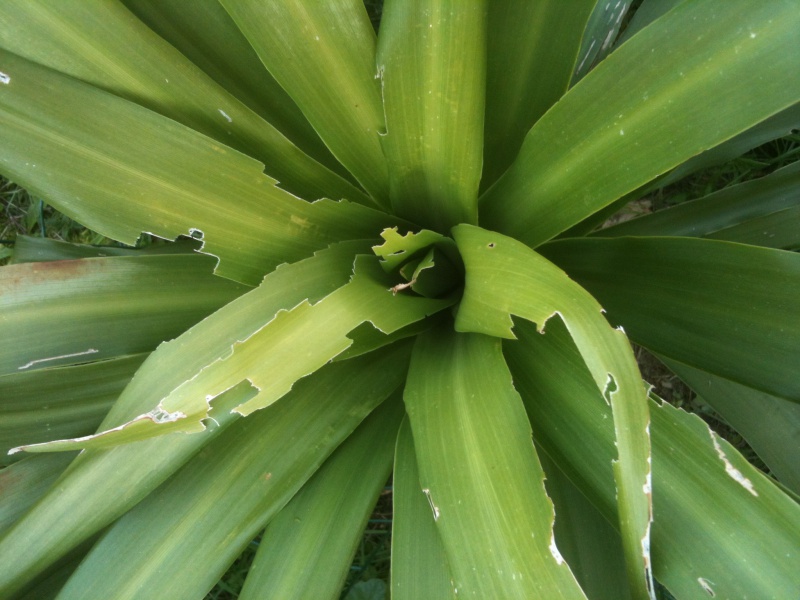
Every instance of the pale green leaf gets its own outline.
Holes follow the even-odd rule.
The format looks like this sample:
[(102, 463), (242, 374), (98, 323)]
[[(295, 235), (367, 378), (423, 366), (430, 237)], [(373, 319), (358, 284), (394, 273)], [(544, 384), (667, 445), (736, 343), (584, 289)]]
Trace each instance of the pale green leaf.
[(270, 405), (288, 393), (296, 381), (314, 372), (349, 347), (352, 341), (347, 334), (367, 320), (387, 335), (453, 304), (454, 299), (436, 300), (393, 293), (392, 278), (383, 271), (375, 257), (361, 255), (356, 258), (355, 274), (350, 282), (313, 305), (307, 300), (275, 312), (263, 312), (260, 319), (249, 324), (258, 326), (248, 336), (231, 338), (229, 348), (149, 407), (149, 411), (137, 415), (122, 426), (102, 430), (92, 436), (24, 446), (16, 449), (30, 452), (71, 450), (78, 448), (100, 448), (131, 442), (178, 431), (189, 433), (205, 430), (204, 422), (215, 397), (243, 381), (248, 381), (259, 393), (233, 410), (245, 416)]
[(480, 217), (483, 226), (511, 235), (533, 247), (549, 239), (691, 157), (725, 141), (800, 100), (800, 53), (786, 51), (796, 43), (800, 17), (795, 0), (776, 0), (765, 4), (746, 0), (731, 0), (723, 6), (715, 0), (697, 0), (683, 3), (647, 28), (648, 35), (634, 36), (566, 94), (530, 131), (514, 164), (482, 198)]
[(21, 373), (48, 367), (86, 362), (153, 350), (160, 342), (174, 337), (216, 309), (247, 291), (247, 287), (211, 275), (213, 259), (196, 255), (152, 255), (148, 256), (99, 258), (9, 265), (0, 269), (0, 336), (5, 341), (0, 348), (0, 374)]
[(408, 344), (328, 367), (300, 383), (287, 399), (250, 418), (239, 420), (186, 465), (178, 473), (114, 524), (93, 549), (61, 592), (61, 599), (92, 598), (139, 599), (143, 589), (154, 598), (198, 598), (208, 591), (251, 540), (277, 514), (329, 456), (376, 406), (385, 400), (401, 384), (407, 368)]
[[(797, 588), (797, 565), (800, 545), (800, 507), (708, 428), (699, 418), (664, 404), (651, 403), (653, 454), (653, 478), (654, 516), (652, 538), (654, 575), (678, 598), (708, 598), (703, 584), (710, 586), (718, 598), (759, 598), (779, 600), (792, 597)], [(548, 334), (540, 335), (533, 326), (523, 321), (517, 325), (518, 341), (506, 342), (503, 348), (516, 385), (527, 407), (536, 440), (611, 523), (615, 521), (616, 505), (610, 460), (616, 453), (611, 411), (597, 389), (566, 329), (558, 321), (548, 326)]]
[(601, 237), (636, 236), (680, 236), (705, 237), (778, 248), (800, 246), (800, 221), (791, 215), (800, 205), (800, 162), (796, 162), (764, 177), (720, 190), (700, 199), (684, 203), (598, 231), (594, 234)]
[(254, 285), (268, 272), (281, 263), (299, 260), (337, 240), (373, 237), (385, 227), (397, 224), (397, 219), (356, 204), (326, 200), (308, 203), (274, 186), (274, 182), (262, 173), (263, 165), (169, 119), (123, 99), (0, 50), (0, 68), (10, 81), (0, 89), (0, 112), (7, 149), (0, 161), (4, 173), (81, 223), (109, 237), (133, 246), (143, 230), (168, 239), (192, 233), (204, 239), (203, 252), (222, 258), (215, 273)]
[(454, 593), (458, 596), (517, 598), (585, 598), (554, 543), (552, 531), (554, 512), (544, 488), (543, 473), (531, 441), (531, 432), (520, 397), (515, 391), (501, 352), (500, 340), (481, 335), (454, 332), (449, 326), (421, 334), (415, 344), (404, 394), (419, 470), (419, 483), (428, 501), (452, 571)]
[(452, 600), (456, 598), (453, 590), (452, 577), (443, 545), (435, 524), (430, 504), (421, 488), (413, 439), (409, 422), (406, 417), (401, 426), (397, 439), (393, 479), (393, 507), (391, 561), (391, 587), (393, 600)]
[(608, 312), (611, 321), (624, 327), (632, 340), (663, 356), (789, 400), (800, 401), (800, 378), (796, 377), (800, 351), (800, 322), (798, 310), (800, 294), (800, 254), (719, 241), (689, 238), (594, 238), (558, 241), (548, 245), (541, 251), (597, 298)]
[(122, 0), (129, 10), (224, 88), (271, 124), (306, 153), (331, 169), (347, 176), (346, 170), (335, 160), (295, 103), (268, 72), (247, 40), (217, 0), (191, 0), (191, 10), (187, 10), (186, 0)]
[(243, 600), (255, 600), (267, 597), (285, 599), (338, 599), (371, 512), (390, 474), (394, 450), (394, 440), (404, 412), (399, 396), (374, 411), (349, 438), (344, 441), (303, 487), (269, 524), (259, 542), (259, 547), (239, 598)]
[(119, 2), (102, 2), (98, 0), (62, 0), (56, 3), (43, 0), (7, 0), (0, 11), (0, 44), (4, 49), (87, 82), (158, 112), (266, 164), (266, 174), (279, 181), (281, 187), (308, 200), (325, 197), (336, 199), (344, 198), (370, 204), (364, 193), (305, 154), (269, 123), (243, 104), (142, 23)]
[(389, 169), (390, 196), (393, 209), (398, 215), (442, 232), (461, 222), (476, 223), (478, 188), (481, 176), (483, 149), (483, 122), (486, 79), (486, 0), (475, 0), (465, 3), (458, 0), (388, 0), (383, 8), (377, 56), (378, 73), (381, 81), (386, 122), (386, 133), (381, 139)]
[(753, 389), (690, 367), (670, 359), (663, 359), (664, 363), (683, 380), (742, 436), (769, 468), (774, 476), (795, 493), (800, 495), (800, 405)]
[(378, 136), (385, 129), (379, 82), (376, 78), (375, 54), (376, 40), (374, 32), (361, 0), (333, 0), (323, 3), (307, 0), (291, 2), (262, 2), (255, 0), (220, 0), (222, 4), (239, 27), (271, 74), (293, 99), (334, 155), (381, 206), (389, 207), (389, 192), (387, 168)]
[[(253, 395), (256, 391), (246, 383), (216, 399), (209, 416), (209, 428), (198, 434), (165, 436), (107, 450), (82, 452), (62, 481), (63, 490), (51, 490), (7, 539), (0, 541), (0, 563), (14, 565), (0, 574), (0, 587), (22, 585), (77, 545), (118, 518), (165, 480), (237, 417), (230, 410)], [(232, 302), (176, 339), (161, 346), (141, 368), (101, 425), (101, 429), (117, 427), (155, 405), (158, 401), (209, 363), (229, 352), (232, 340), (245, 338), (263, 323), (264, 314), (292, 307), (302, 300), (317, 301), (349, 280), (354, 252), (369, 250), (369, 243), (342, 243), (303, 261), (281, 267), (267, 277), (264, 285)], [(69, 521), (63, 518), (65, 512), (73, 516)]]
[(239, 417), (229, 411), (233, 406), (244, 401), (255, 392), (249, 385), (240, 385), (220, 397), (208, 416), (220, 425), (193, 436), (182, 435), (167, 436), (106, 450), (81, 452), (59, 480), (59, 484), (53, 487), (0, 538), (0, 562), (5, 566), (0, 572), (0, 597), (11, 597), (73, 550), (105, 528), (144, 498)]
[(378, 246), (373, 246), (373, 252), (382, 259), (381, 264), (387, 272), (392, 272), (411, 259), (424, 255), (429, 247), (435, 246), (441, 249), (454, 264), (461, 264), (458, 255), (458, 251), (452, 239), (430, 230), (421, 230), (415, 233), (410, 231), (404, 235), (399, 234), (397, 228), (385, 229), (380, 235), (385, 242)]
[(89, 435), (94, 432), (148, 354), (139, 354), (79, 365), (8, 374), (0, 377), (0, 465), (8, 461), (7, 453), (10, 448), (26, 443), (36, 443), (71, 437)]
[(597, 388), (612, 408), (619, 456), (614, 463), (614, 480), (617, 485), (620, 518), (630, 585), (635, 595), (645, 597), (652, 592), (649, 550), (649, 533), (652, 516), (649, 423), (645, 391), (631, 348), (623, 331), (611, 327), (602, 315), (602, 309), (595, 299), (553, 264), (520, 242), (470, 225), (460, 225), (452, 230), (466, 267), (466, 285), (456, 318), (456, 328), (460, 331), (471, 331), (513, 339), (511, 314), (534, 322), (541, 333), (550, 319), (557, 314), (567, 327), (591, 373)]
[(488, 2), (488, 20), (485, 133), (481, 188), (486, 189), (505, 171), (515, 158), (525, 136), (533, 125), (567, 90), (577, 58), (582, 35), (596, 0), (581, 0), (577, 1), (549, 0), (533, 2), (526, 0)]

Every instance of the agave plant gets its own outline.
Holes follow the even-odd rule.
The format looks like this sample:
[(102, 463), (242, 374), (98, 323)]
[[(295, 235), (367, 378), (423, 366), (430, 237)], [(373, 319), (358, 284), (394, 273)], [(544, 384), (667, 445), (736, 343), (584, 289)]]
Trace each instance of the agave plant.
[[(800, 321), (799, 163), (698, 200), (607, 228), (607, 217), (659, 187), (788, 133), (800, 120), (800, 1), (645, 1), (614, 44), (630, 3), (587, 0), (386, 0), (377, 36), (361, 0), (5, 0), (0, 7), (0, 171), (97, 233), (133, 246), (143, 232), (174, 241), (139, 250), (20, 240), (13, 264), (0, 269), (2, 445), (10, 453), (0, 474), (0, 595), (4, 598), (202, 598), (253, 538), (262, 537), (241, 598), (337, 598), (374, 501), (392, 473), (394, 496), (390, 590), (393, 598), (653, 598), (658, 580), (676, 598), (790, 598), (798, 589), (800, 527), (798, 458)], [(630, 341), (650, 350), (746, 438), (771, 471), (766, 476), (696, 416), (661, 401), (640, 375)]]

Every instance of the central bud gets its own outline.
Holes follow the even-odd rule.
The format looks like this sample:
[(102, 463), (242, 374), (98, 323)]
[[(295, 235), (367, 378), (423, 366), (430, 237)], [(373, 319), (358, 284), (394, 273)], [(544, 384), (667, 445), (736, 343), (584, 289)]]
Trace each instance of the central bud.
[(396, 228), (386, 229), (381, 233), (384, 243), (373, 248), (374, 253), (381, 258), (381, 265), (387, 273), (396, 273), (400, 281), (390, 289), (396, 294), (407, 290), (428, 298), (443, 298), (462, 291), (464, 278), (464, 266), (456, 245), (453, 239), (429, 230), (422, 230), (416, 233), (410, 232), (404, 235), (399, 234)]

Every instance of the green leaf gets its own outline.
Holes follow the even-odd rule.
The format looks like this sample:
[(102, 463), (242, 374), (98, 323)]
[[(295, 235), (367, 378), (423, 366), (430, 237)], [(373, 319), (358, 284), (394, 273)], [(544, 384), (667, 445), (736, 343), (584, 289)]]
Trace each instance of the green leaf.
[[(255, 285), (265, 274), (281, 263), (301, 259), (337, 240), (372, 237), (385, 227), (397, 224), (397, 220), (375, 210), (345, 202), (319, 201), (309, 204), (275, 187), (272, 180), (262, 174), (263, 165), (154, 112), (0, 50), (0, 69), (11, 79), (0, 90), (0, 112), (9, 149), (0, 159), (5, 175), (41, 196), (72, 218), (107, 236), (132, 246), (144, 230), (168, 240), (190, 232), (204, 239), (203, 252), (222, 258), (216, 274)], [(81, 165), (79, 177), (74, 165)]]
[[(64, 490), (52, 489), (0, 544), (0, 563), (14, 566), (0, 573), (0, 587), (22, 585), (77, 545), (118, 518), (163, 482), (205, 445), (238, 418), (230, 410), (250, 398), (257, 391), (246, 383), (217, 398), (209, 414), (209, 428), (198, 434), (165, 436), (111, 449), (81, 453), (61, 482)], [(140, 369), (101, 425), (101, 429), (116, 427), (151, 408), (163, 397), (215, 359), (228, 353), (233, 340), (245, 338), (263, 324), (264, 313), (273, 314), (279, 310), (290, 308), (305, 298), (314, 303), (348, 281), (351, 272), (354, 252), (369, 250), (369, 244), (349, 242), (336, 245), (298, 263), (282, 266), (265, 278), (264, 285), (230, 303), (174, 340), (162, 345)], [(69, 521), (63, 518), (65, 512), (73, 516)]]
[(723, 164), (736, 159), (747, 152), (770, 141), (789, 135), (795, 129), (800, 128), (800, 103), (797, 103), (762, 121), (732, 138), (689, 159), (677, 167), (618, 199), (564, 232), (560, 237), (582, 237), (606, 221), (629, 203), (698, 171)]
[(389, 193), (387, 167), (379, 141), (379, 133), (385, 129), (379, 82), (375, 78), (375, 34), (361, 0), (338, 0), (322, 3), (306, 0), (289, 3), (248, 0), (220, 0), (272, 75), (294, 100), (336, 158), (346, 167), (379, 205), (389, 207)]
[(465, 3), (456, 0), (390, 0), (384, 5), (377, 55), (378, 73), (381, 81), (386, 122), (386, 134), (381, 140), (388, 164), (392, 208), (399, 215), (436, 230), (444, 231), (461, 222), (477, 223), (477, 200), (483, 157), (483, 122), (486, 79), (486, 1), (478, 0)]
[(683, 380), (742, 436), (769, 468), (774, 476), (795, 493), (800, 494), (800, 405), (753, 389), (690, 367), (675, 361), (663, 359), (665, 364)]
[(119, 2), (108, 3), (99, 10), (99, 3), (83, 0), (66, 0), (56, 3), (39, 0), (8, 0), (0, 13), (0, 38), (4, 49), (82, 80), (160, 113), (266, 164), (266, 173), (279, 181), (281, 187), (308, 200), (325, 197), (370, 203), (361, 191), (305, 154), (269, 123), (243, 104), (142, 23)]
[(552, 316), (558, 315), (567, 327), (592, 375), (597, 389), (612, 407), (619, 455), (614, 467), (629, 582), (635, 595), (645, 597), (652, 592), (649, 549), (649, 533), (652, 516), (649, 423), (645, 392), (631, 348), (623, 331), (611, 328), (602, 315), (602, 308), (588, 293), (567, 277), (565, 273), (524, 244), (496, 233), (463, 224), (452, 230), (466, 267), (466, 286), (456, 319), (456, 330), (471, 331), (513, 339), (511, 314), (516, 315), (535, 323), (540, 332), (544, 332), (546, 324)]
[(21, 373), (47, 367), (86, 362), (153, 350), (162, 341), (172, 338), (216, 309), (245, 292), (249, 288), (211, 275), (213, 259), (196, 255), (152, 255), (146, 256), (97, 258), (11, 265), (0, 269), (0, 329), (4, 342), (0, 349), (0, 374)]
[(584, 598), (583, 594), (555, 545), (552, 529), (554, 515), (552, 505), (544, 490), (543, 474), (531, 441), (531, 433), (519, 395), (515, 391), (501, 352), (500, 341), (486, 336), (453, 332), (448, 326), (419, 336), (415, 345), (404, 396), (413, 436), (419, 470), (419, 484), (427, 497), (451, 567), (455, 594), (480, 597), (559, 598)]
[(4, 533), (23, 514), (47, 491), (63, 472), (74, 458), (75, 454), (65, 453), (34, 456), (28, 457), (0, 470), (0, 522), (0, 534)]
[(421, 489), (413, 438), (407, 417), (401, 425), (397, 439), (393, 479), (393, 507), (391, 565), (391, 587), (393, 600), (416, 600), (422, 598), (429, 600), (452, 600), (456, 598), (453, 590), (452, 577), (445, 550), (435, 524), (429, 501)]
[(283, 598), (338, 598), (372, 510), (390, 474), (394, 450), (394, 439), (404, 413), (402, 403), (398, 397), (378, 408), (336, 450), (303, 487), (270, 523), (260, 541), (258, 550), (239, 598), (243, 600), (268, 597)]
[(240, 385), (220, 397), (208, 416), (220, 425), (193, 436), (179, 435), (162, 437), (108, 450), (82, 452), (52, 488), (0, 538), (0, 561), (5, 567), (0, 573), (0, 596), (10, 597), (80, 545), (95, 535), (143, 499), (235, 420), (238, 416), (230, 412), (231, 407), (246, 400), (255, 391), (248, 385)]
[[(797, 587), (796, 565), (800, 543), (800, 507), (746, 461), (731, 446), (713, 434), (699, 418), (664, 404), (651, 403), (653, 454), (653, 478), (654, 517), (652, 537), (654, 574), (677, 598), (709, 598), (704, 585), (710, 586), (718, 598), (791, 598)], [(616, 507), (610, 460), (616, 453), (610, 408), (599, 393), (566, 329), (558, 321), (548, 326), (548, 334), (540, 335), (533, 326), (523, 321), (517, 325), (518, 341), (506, 342), (503, 348), (516, 385), (525, 403), (536, 440), (601, 512), (614, 523)]]
[[(119, 599), (140, 598), (142, 588), (155, 598), (203, 597), (245, 547), (285, 505), (370, 412), (399, 387), (407, 370), (408, 344), (397, 348), (329, 366), (297, 385), (290, 397), (249, 419), (241, 419), (207, 447), (167, 482), (114, 524), (86, 558), (60, 594), (62, 599), (94, 597)], [(192, 569), (181, 568), (191, 563)]]
[(800, 207), (800, 162), (796, 162), (765, 177), (723, 189), (700, 199), (688, 202), (598, 231), (594, 234), (601, 237), (636, 236), (680, 236), (705, 237), (778, 248), (800, 246), (800, 229), (797, 218), (791, 219), (791, 213)]
[(217, 0), (193, 0), (190, 10), (186, 10), (185, 0), (123, 0), (124, 4), (140, 19), (229, 92), (271, 124), (307, 154), (341, 175), (348, 176), (346, 170), (335, 160), (295, 103), (268, 72), (247, 40)]
[(352, 342), (346, 335), (367, 320), (384, 333), (389, 334), (453, 304), (454, 300), (435, 300), (392, 293), (392, 278), (381, 269), (375, 257), (362, 255), (356, 258), (355, 275), (351, 281), (315, 304), (304, 300), (292, 308), (274, 312), (264, 312), (257, 328), (245, 338), (233, 338), (229, 350), (204, 366), (150, 407), (149, 411), (136, 416), (123, 425), (103, 430), (92, 436), (23, 446), (13, 451), (25, 450), (29, 452), (73, 450), (79, 448), (103, 448), (178, 431), (187, 433), (203, 431), (213, 399), (243, 381), (248, 381), (259, 393), (233, 409), (239, 414), (246, 416), (275, 402), (289, 392), (296, 381), (314, 372), (349, 347)]
[[(732, 0), (723, 7), (714, 0), (699, 0), (683, 3), (648, 27), (648, 35), (634, 36), (563, 97), (530, 131), (514, 164), (481, 200), (481, 225), (515, 237), (533, 248), (698, 153), (721, 143), (800, 100), (800, 53), (785, 51), (796, 42), (796, 32), (800, 27), (800, 14), (794, 0), (755, 3), (748, 0)], [(770, 64), (768, 76), (763, 65)]]
[[(87, 364), (8, 374), (0, 377), (0, 453), (5, 456), (9, 449), (22, 444), (44, 442), (69, 437), (88, 435), (95, 431), (112, 405), (148, 354), (138, 354), (109, 360), (98, 361)], [(1, 456), (0, 464), (7, 462), (9, 458)]]
[(800, 354), (800, 321), (797, 317), (800, 291), (800, 254), (718, 241), (687, 238), (594, 238), (558, 241), (549, 245), (541, 251), (599, 299), (608, 312), (611, 321), (624, 327), (632, 340), (663, 356), (789, 400), (800, 401), (800, 380), (797, 376), (797, 358)]
[(140, 248), (136, 248), (105, 245), (99, 246), (71, 243), (53, 239), (24, 235), (20, 235), (15, 238), (13, 256), (10, 264), (16, 264), (32, 262), (43, 262), (84, 258), (100, 258), (114, 256), (140, 256), (156, 254), (193, 254), (202, 245), (199, 241), (187, 238), (167, 243), (156, 243)]
[(643, 0), (637, 8), (617, 43), (621, 44), (650, 24), (671, 10), (676, 6), (686, 0)]
[(624, 553), (619, 533), (557, 466), (541, 448), (536, 449), (546, 475), (546, 490), (553, 503), (556, 515), (554, 529), (556, 544), (588, 598), (595, 600), (631, 600), (631, 595), (625, 572)]
[(481, 189), (486, 189), (507, 169), (516, 156), (525, 136), (533, 125), (567, 90), (581, 43), (581, 36), (596, 0), (582, 0), (566, 3), (560, 0), (548, 0), (535, 2), (516, 0), (512, 2), (488, 2), (488, 15), (485, 135)]
[(618, 33), (621, 27), (625, 16), (631, 5), (630, 0), (617, 1), (612, 5), (611, 1), (598, 0), (594, 5), (585, 28), (578, 53), (579, 60), (572, 78), (571, 85), (578, 83), (590, 70), (607, 56), (612, 50)]
[(458, 251), (452, 239), (430, 230), (422, 230), (416, 233), (411, 232), (401, 235), (397, 232), (397, 228), (386, 229), (380, 234), (385, 242), (378, 246), (373, 246), (373, 252), (382, 259), (381, 264), (387, 272), (395, 271), (402, 265), (415, 258), (420, 258), (430, 246), (435, 246), (442, 250), (453, 264), (461, 264)]

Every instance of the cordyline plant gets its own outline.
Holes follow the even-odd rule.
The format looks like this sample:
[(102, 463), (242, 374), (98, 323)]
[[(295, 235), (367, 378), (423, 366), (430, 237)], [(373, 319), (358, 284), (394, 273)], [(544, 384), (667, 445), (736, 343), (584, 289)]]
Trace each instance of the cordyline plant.
[[(616, 226), (601, 228), (609, 215), (652, 190), (790, 132), (800, 121), (800, 1), (700, 0), (646, 2), (614, 45), (629, 3), (586, 0), (386, 0), (377, 37), (361, 0), (5, 0), (0, 7), (1, 172), (94, 231), (132, 246), (143, 232), (178, 242), (137, 251), (20, 240), (15, 263), (0, 270), (2, 443), (11, 453), (0, 476), (0, 595), (4, 598), (202, 598), (253, 538), (264, 532), (241, 598), (337, 598), (376, 497), (393, 471), (394, 501), (391, 588), (393, 598), (654, 598), (654, 577), (677, 598), (791, 598), (797, 594), (800, 527), (797, 433), (800, 420), (800, 255), (798, 162), (761, 179)], [(640, 375), (629, 340), (649, 349), (748, 439), (775, 477), (768, 478), (696, 417), (658, 400)]]

